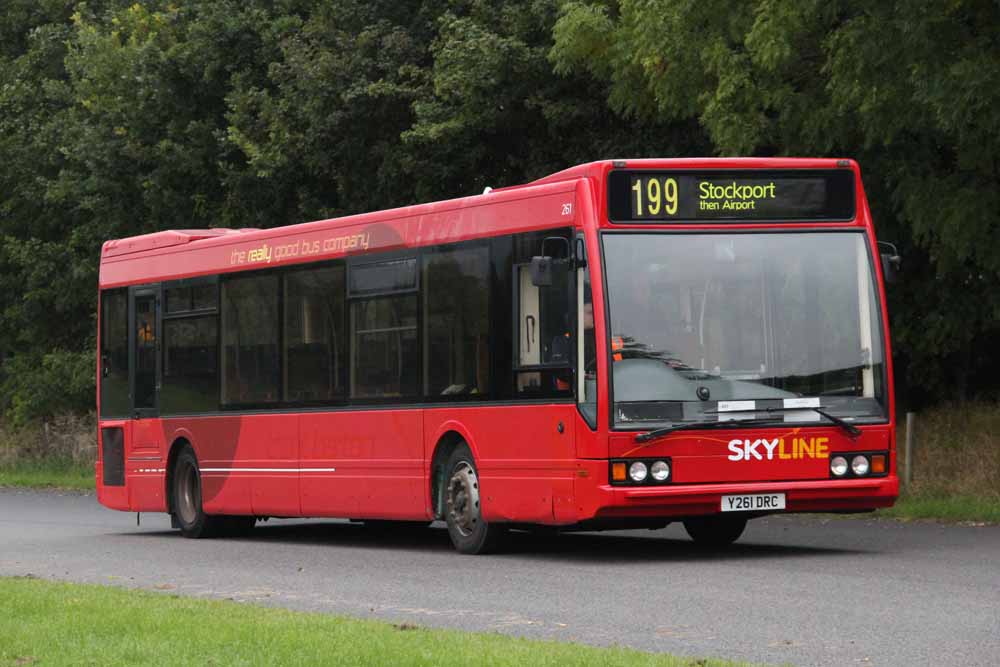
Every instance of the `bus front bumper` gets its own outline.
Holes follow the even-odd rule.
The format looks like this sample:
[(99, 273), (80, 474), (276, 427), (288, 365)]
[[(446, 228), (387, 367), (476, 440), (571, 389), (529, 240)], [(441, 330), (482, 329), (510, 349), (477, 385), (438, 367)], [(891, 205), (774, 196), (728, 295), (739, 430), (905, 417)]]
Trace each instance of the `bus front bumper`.
[(577, 496), (582, 519), (623, 518), (683, 517), (719, 513), (722, 506), (722, 497), (728, 495), (785, 493), (785, 508), (777, 512), (862, 512), (892, 506), (899, 494), (898, 476), (891, 475), (886, 477), (838, 480), (665, 485), (656, 487), (618, 487), (605, 484), (595, 487), (592, 498), (588, 498), (586, 492)]

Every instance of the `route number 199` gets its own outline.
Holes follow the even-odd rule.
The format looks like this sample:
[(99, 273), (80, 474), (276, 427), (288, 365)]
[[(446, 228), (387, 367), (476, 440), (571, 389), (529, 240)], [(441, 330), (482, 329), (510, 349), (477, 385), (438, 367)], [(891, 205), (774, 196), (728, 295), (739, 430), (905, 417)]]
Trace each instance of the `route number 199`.
[(671, 216), (677, 214), (678, 202), (678, 186), (675, 178), (666, 178), (661, 180), (656, 178), (640, 178), (636, 179), (631, 189), (635, 197), (633, 202), (635, 217), (646, 217), (659, 216), (663, 214)]

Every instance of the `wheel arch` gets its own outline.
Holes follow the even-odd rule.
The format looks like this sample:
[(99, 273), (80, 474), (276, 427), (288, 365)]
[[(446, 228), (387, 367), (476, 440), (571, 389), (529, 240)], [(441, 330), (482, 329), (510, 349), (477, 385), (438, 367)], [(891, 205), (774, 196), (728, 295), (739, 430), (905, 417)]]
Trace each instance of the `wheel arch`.
[(437, 432), (434, 449), (430, 462), (428, 473), (428, 486), (429, 504), (433, 518), (438, 519), (443, 516), (443, 501), (441, 492), (444, 481), (444, 467), (452, 453), (458, 447), (463, 444), (469, 447), (474, 459), (478, 462), (479, 458), (476, 446), (467, 429), (461, 424), (457, 422), (445, 422)]

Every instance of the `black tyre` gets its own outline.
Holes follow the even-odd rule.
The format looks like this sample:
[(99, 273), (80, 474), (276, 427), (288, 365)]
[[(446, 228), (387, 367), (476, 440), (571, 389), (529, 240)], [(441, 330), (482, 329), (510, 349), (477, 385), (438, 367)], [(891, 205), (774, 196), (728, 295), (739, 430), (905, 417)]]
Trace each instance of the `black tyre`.
[(712, 515), (684, 520), (684, 526), (688, 534), (697, 545), (716, 548), (728, 546), (737, 540), (744, 532), (747, 522), (747, 518)]
[(484, 522), (481, 513), (479, 481), (474, 459), (467, 445), (461, 444), (453, 451), (446, 465), (445, 486), (443, 490), (445, 501), (445, 518), (452, 543), (459, 552), (465, 554), (483, 554), (495, 550), (507, 531), (507, 527), (499, 524)]
[(227, 535), (246, 534), (255, 524), (255, 516), (245, 516), (208, 515), (203, 510), (199, 466), (193, 450), (190, 446), (185, 446), (178, 455), (173, 468), (171, 496), (171, 510), (184, 537), (193, 538), (206, 538)]

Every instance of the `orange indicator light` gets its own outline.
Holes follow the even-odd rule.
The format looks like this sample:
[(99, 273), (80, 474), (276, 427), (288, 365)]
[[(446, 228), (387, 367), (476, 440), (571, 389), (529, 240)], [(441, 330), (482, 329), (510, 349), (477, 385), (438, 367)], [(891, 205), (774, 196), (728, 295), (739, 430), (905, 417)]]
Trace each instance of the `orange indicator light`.
[(873, 455), (871, 458), (871, 473), (881, 474), (886, 472), (886, 464), (885, 455)]
[(624, 481), (626, 478), (626, 463), (612, 463), (612, 477), (613, 481)]

